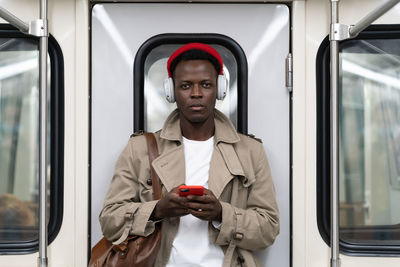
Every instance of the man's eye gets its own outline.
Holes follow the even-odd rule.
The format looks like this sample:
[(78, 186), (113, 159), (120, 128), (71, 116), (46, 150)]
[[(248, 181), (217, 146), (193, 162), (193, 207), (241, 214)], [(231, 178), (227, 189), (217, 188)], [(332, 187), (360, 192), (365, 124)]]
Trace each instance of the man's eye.
[(205, 88), (210, 88), (211, 87), (211, 83), (207, 82), (205, 82), (201, 85)]
[(182, 84), (181, 87), (183, 89), (189, 89), (190, 88), (190, 84)]

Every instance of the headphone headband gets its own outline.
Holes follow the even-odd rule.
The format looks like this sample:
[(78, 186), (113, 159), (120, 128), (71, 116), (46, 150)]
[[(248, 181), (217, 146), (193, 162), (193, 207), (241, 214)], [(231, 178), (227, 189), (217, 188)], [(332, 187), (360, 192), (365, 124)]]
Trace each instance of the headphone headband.
[(171, 79), (172, 78), (172, 74), (170, 69), (171, 65), (171, 64), (178, 56), (187, 51), (192, 50), (200, 50), (205, 52), (209, 54), (216, 59), (219, 63), (221, 67), (219, 75), (223, 75), (223, 63), (222, 59), (220, 55), (215, 49), (208, 45), (201, 43), (190, 43), (185, 45), (184, 45), (176, 50), (169, 58), (167, 64), (168, 75)]

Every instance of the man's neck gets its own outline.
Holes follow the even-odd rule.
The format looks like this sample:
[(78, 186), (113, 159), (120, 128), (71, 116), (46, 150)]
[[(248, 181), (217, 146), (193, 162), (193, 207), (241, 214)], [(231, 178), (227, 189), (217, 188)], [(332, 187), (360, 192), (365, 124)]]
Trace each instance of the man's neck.
[(193, 123), (182, 118), (184, 116), (182, 116), (180, 120), (180, 125), (182, 133), (183, 136), (188, 139), (193, 140), (199, 141), (203, 141), (207, 140), (213, 136), (215, 131), (215, 125), (213, 116), (205, 121), (197, 123)]

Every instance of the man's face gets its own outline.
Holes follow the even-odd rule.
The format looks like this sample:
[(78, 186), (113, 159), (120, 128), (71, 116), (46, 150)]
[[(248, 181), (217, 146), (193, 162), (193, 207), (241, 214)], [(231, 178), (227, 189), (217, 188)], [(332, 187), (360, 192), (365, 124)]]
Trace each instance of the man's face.
[(187, 61), (180, 61), (175, 69), (174, 76), (175, 99), (181, 115), (188, 121), (192, 123), (200, 123), (205, 121), (212, 116), (216, 101), (217, 85), (217, 73), (212, 63), (207, 60), (191, 60)]

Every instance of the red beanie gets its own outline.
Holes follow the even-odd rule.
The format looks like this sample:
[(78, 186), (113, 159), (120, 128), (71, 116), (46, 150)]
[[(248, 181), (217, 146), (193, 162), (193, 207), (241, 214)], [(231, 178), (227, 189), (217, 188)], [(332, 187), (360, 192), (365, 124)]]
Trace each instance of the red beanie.
[(173, 60), (183, 53), (190, 50), (201, 50), (209, 54), (215, 58), (219, 63), (221, 67), (220, 72), (219, 74), (222, 75), (223, 73), (223, 63), (222, 59), (220, 55), (215, 49), (208, 45), (201, 43), (189, 43), (177, 49), (169, 58), (167, 64), (167, 68), (169, 77), (173, 77), (172, 76), (170, 69), (171, 64)]

